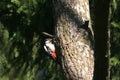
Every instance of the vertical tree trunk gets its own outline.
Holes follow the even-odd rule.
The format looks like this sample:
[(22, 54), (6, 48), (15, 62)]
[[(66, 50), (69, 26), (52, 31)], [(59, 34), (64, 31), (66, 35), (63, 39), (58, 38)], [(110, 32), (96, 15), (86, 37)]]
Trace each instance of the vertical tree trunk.
[(54, 0), (53, 3), (54, 7), (54, 11), (55, 15), (54, 17), (56, 26), (56, 34), (59, 39), (60, 43), (61, 52), (62, 56), (61, 55), (62, 66), (63, 72), (67, 80), (92, 80), (93, 76), (94, 66), (94, 60), (93, 41), (91, 29), (90, 19), (89, 8), (89, 4), (88, 0)]
[(94, 0), (95, 11), (94, 13), (95, 17), (94, 21), (95, 27), (95, 34), (94, 32), (95, 36), (95, 60), (96, 58), (95, 63), (95, 71), (94, 76), (95, 74), (95, 80), (110, 80), (110, 71), (109, 73), (110, 69), (109, 65), (110, 51), (110, 37), (109, 22), (109, 6), (110, 0)]

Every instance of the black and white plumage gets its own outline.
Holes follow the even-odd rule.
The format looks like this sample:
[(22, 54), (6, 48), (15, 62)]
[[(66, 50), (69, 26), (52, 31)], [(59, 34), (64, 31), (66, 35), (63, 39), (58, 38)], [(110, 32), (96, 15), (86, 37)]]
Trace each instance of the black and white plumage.
[(45, 50), (48, 54), (49, 55), (54, 59), (58, 58), (57, 57), (56, 50), (55, 51), (55, 46), (52, 42), (52, 39), (46, 39), (45, 41), (44, 48)]

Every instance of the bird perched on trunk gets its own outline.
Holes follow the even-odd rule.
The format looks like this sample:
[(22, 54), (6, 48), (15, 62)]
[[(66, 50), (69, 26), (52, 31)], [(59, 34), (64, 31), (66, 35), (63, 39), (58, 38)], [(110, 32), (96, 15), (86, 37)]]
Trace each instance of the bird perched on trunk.
[(48, 54), (49, 55), (55, 60), (57, 59), (57, 55), (56, 51), (55, 46), (52, 41), (53, 40), (49, 38), (45, 40), (44, 48), (45, 50)]

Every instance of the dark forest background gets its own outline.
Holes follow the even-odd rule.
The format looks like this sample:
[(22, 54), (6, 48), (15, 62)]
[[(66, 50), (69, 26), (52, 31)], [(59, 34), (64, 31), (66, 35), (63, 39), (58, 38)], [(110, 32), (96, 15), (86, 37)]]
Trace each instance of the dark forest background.
[[(1, 0), (0, 3), (0, 79), (3, 80), (53, 80), (62, 80), (62, 74), (61, 76), (60, 66), (56, 63), (48, 56), (46, 54), (43, 49), (43, 42), (45, 37), (40, 33), (45, 32), (43, 31), (47, 32), (51, 34), (54, 34), (54, 23), (53, 18), (54, 14), (52, 8), (52, 4), (51, 0)], [(110, 10), (110, 19), (111, 39), (111, 57), (110, 61), (111, 73), (111, 79), (114, 80), (118, 80), (120, 79), (119, 74), (120, 76), (120, 0), (113, 0), (111, 1)], [(93, 20), (94, 17), (93, 12), (94, 6), (92, 2), (90, 2), (91, 16)], [(94, 29), (94, 22), (92, 22), (93, 26)]]

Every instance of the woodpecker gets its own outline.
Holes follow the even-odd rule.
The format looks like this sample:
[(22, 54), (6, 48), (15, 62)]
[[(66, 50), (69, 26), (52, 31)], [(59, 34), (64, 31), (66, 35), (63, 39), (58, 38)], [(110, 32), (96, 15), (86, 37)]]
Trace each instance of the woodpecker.
[(45, 50), (48, 54), (49, 55), (55, 60), (57, 59), (57, 55), (56, 51), (55, 46), (52, 42), (52, 39), (46, 39), (45, 41), (44, 48)]

